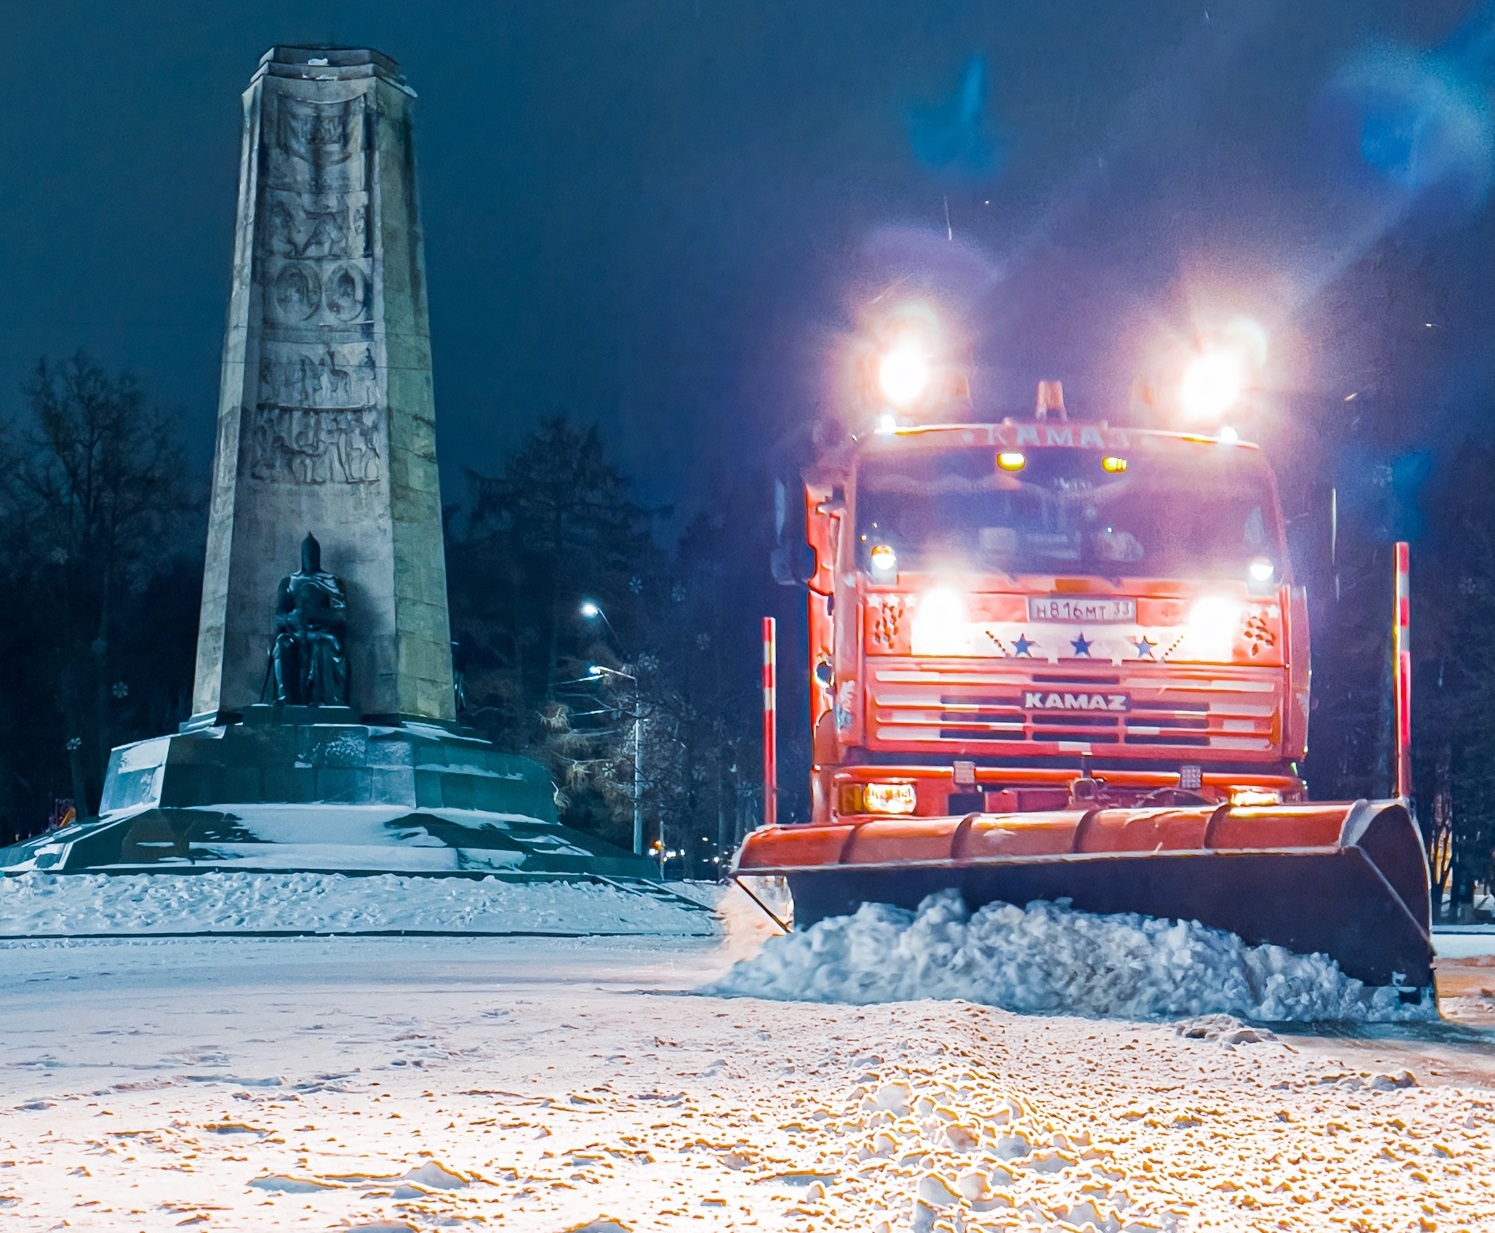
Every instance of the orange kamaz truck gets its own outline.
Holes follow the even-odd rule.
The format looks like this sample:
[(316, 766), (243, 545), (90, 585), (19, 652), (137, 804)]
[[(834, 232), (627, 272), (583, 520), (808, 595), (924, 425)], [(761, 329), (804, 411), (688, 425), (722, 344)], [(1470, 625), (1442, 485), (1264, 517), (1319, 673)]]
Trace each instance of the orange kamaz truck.
[(1227, 431), (1212, 435), (1123, 428), (1066, 418), (1058, 387), (1046, 383), (1033, 417), (873, 430), (826, 450), (803, 476), (803, 583), (808, 589), (812, 817), (808, 823), (766, 827), (750, 834), (734, 862), (737, 876), (787, 876), (798, 927), (878, 901), (913, 909), (929, 893), (954, 887), (973, 909), (993, 901), (1069, 900), (1081, 910), (1193, 920), (1302, 953), (1328, 953), (1349, 976), (1417, 998), (1432, 988), (1428, 882), (1423, 848), (1406, 799), (1313, 803), (1299, 769), (1309, 732), (1309, 635), (1305, 592), (1294, 580), (1273, 473), (1261, 451)]

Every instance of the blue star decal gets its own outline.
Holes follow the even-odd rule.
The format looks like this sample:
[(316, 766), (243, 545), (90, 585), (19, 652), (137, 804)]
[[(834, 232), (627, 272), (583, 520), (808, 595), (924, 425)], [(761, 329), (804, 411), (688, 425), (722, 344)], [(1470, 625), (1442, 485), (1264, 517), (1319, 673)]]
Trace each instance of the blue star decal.
[(1139, 658), (1151, 658), (1154, 650), (1157, 644), (1153, 642), (1144, 635), (1140, 639), (1135, 642), (1137, 653)]
[(1089, 657), (1092, 643), (1086, 640), (1082, 631), (1075, 639), (1071, 640), (1075, 655)]
[(1025, 634), (1021, 634), (1014, 644), (1014, 652), (1015, 656), (1022, 656), (1031, 657), (1031, 649), (1037, 644), (1025, 638)]

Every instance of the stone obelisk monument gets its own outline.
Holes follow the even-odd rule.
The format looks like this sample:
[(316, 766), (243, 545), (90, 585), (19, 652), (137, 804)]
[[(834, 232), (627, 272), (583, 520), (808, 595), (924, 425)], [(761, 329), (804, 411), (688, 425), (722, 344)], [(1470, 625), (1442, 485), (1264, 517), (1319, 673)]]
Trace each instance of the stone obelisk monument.
[(204, 719), (225, 719), (260, 701), (266, 678), (266, 607), (309, 531), (319, 539), (324, 558), (347, 585), (350, 704), (364, 716), (454, 719), (448, 611), (436, 456), (426, 281), (411, 132), (412, 95), (390, 58), (371, 50), (277, 47), (265, 54), (243, 97), (244, 121), (232, 286), (223, 361), (216, 452), (193, 710)]
[(112, 754), (98, 818), (0, 854), (0, 866), (58, 870), (181, 867), (652, 878), (653, 863), (557, 823), (553, 786), (544, 766), (502, 751), (456, 723), (434, 427), (427, 297), (411, 135), (412, 95), (389, 58), (370, 49), (275, 47), (263, 57), (246, 93), (232, 287), (225, 344), (193, 715), (179, 733), (118, 748)]

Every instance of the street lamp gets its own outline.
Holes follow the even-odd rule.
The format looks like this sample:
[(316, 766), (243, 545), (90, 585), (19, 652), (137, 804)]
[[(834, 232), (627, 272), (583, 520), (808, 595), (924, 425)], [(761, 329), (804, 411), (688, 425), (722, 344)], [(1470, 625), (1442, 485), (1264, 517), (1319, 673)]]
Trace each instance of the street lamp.
[[(637, 855), (644, 855), (644, 834), (642, 804), (643, 778), (643, 722), (640, 687), (636, 676), (598, 664), (589, 665), (589, 673), (592, 677), (615, 676), (632, 682), (634, 686), (634, 705), (633, 709), (634, 733), (633, 851)], [(596, 609), (598, 615), (606, 620), (600, 609)]]
[(595, 601), (585, 600), (579, 606), (580, 615), (586, 620), (601, 620), (611, 634), (616, 638), (616, 631), (604, 610)]

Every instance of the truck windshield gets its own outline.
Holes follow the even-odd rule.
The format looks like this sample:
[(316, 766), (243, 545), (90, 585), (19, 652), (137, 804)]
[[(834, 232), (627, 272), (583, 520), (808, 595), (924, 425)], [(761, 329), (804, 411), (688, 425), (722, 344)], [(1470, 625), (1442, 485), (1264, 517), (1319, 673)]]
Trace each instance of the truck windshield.
[(1211, 575), (1237, 575), (1255, 557), (1283, 562), (1279, 522), (1265, 465), (1256, 454), (1225, 448), (1149, 451), (1104, 465), (1101, 450), (1046, 448), (1028, 451), (1019, 470), (1001, 470), (992, 447), (961, 447), (949, 449), (910, 449), (898, 455), (865, 458), (859, 465), (854, 489), (859, 555), (865, 569), (872, 549), (882, 544), (896, 551), (899, 570), (994, 570), (1009, 573), (1065, 573), (1109, 577), (1192, 578)]

